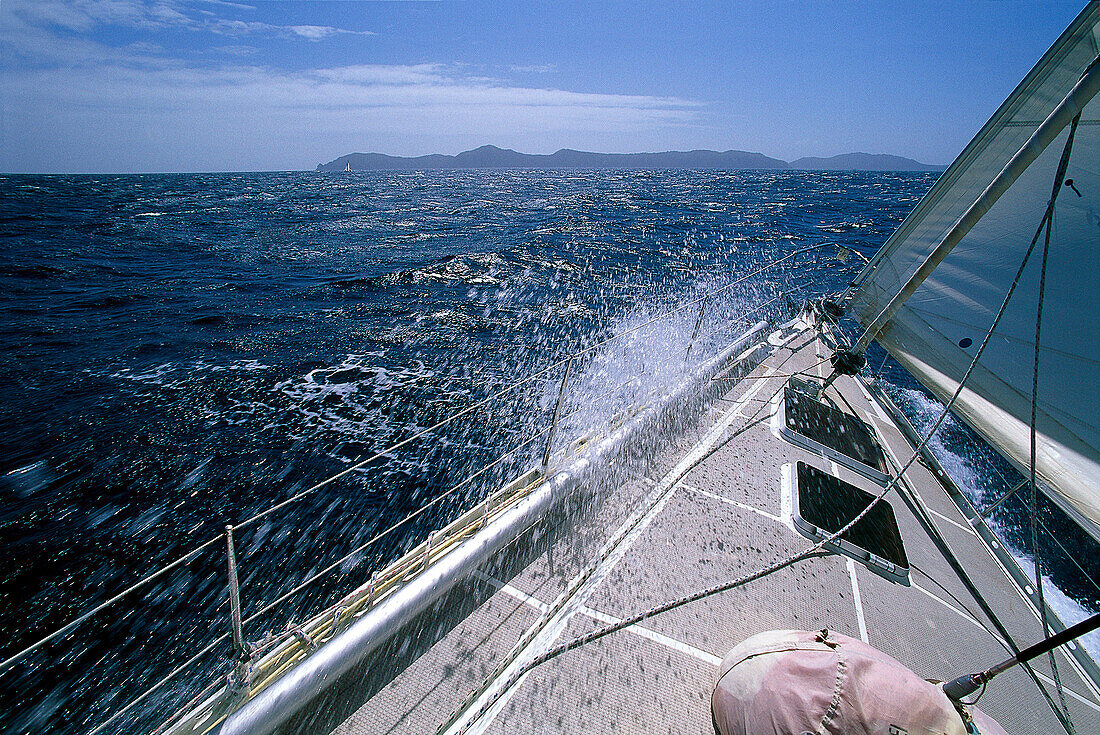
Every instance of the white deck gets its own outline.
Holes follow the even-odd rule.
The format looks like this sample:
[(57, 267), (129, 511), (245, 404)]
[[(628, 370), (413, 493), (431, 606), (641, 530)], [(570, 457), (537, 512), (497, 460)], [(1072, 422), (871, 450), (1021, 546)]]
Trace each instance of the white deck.
[[(297, 731), (331, 730), (338, 735), (374, 733), (434, 733), (471, 691), (500, 689), (493, 671), (526, 632), (539, 633), (517, 658), (522, 663), (554, 645), (656, 605), (737, 577), (811, 544), (793, 529), (782, 469), (802, 460), (874, 493), (875, 483), (780, 439), (773, 421), (779, 391), (789, 373), (814, 368), (830, 352), (806, 329), (782, 346), (771, 345), (771, 354), (746, 380), (729, 383), (729, 392), (702, 417), (696, 430), (654, 460), (648, 471), (604, 491), (537, 531), (518, 558), (489, 567), (414, 626), (413, 635), (378, 652), (341, 691), (338, 701), (295, 721)], [(986, 668), (1008, 656), (990, 621), (898, 492), (886, 496), (895, 512), (912, 570), (910, 587), (893, 584), (848, 558), (835, 555), (803, 562), (746, 586), (680, 607), (564, 654), (538, 667), (500, 697), (468, 730), (475, 733), (712, 733), (710, 698), (721, 656), (753, 633), (776, 628), (829, 629), (863, 639), (901, 660), (923, 677), (945, 679)], [(1043, 637), (1037, 616), (941, 486), (921, 464), (915, 463), (905, 478), (988, 603), (1021, 648)], [(1057, 733), (1062, 729), (1032, 679), (1019, 667), (994, 680), (978, 705), (1012, 733)], [(843, 377), (827, 395), (835, 404), (873, 424), (896, 463), (904, 463), (913, 452), (896, 427), (857, 382)], [(1058, 665), (1077, 732), (1100, 732), (1100, 697), (1071, 660), (1059, 652)], [(1046, 657), (1033, 662), (1038, 677), (1056, 698)], [(577, 588), (559, 609), (549, 607), (570, 586)], [(618, 543), (605, 542), (630, 529)], [(681, 469), (695, 465), (679, 482)]]

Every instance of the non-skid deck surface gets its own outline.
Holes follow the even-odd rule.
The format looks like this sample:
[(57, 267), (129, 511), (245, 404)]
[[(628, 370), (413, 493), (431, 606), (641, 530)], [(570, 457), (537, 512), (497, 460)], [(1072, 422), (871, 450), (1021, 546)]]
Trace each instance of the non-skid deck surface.
[[(828, 351), (807, 327), (772, 340), (770, 356), (748, 378), (735, 383), (686, 437), (664, 451), (650, 470), (603, 493), (578, 514), (575, 526), (556, 536), (546, 551), (508, 580), (480, 576), (488, 600), (334, 730), (340, 735), (367, 733), (433, 733), (471, 691), (485, 685), (495, 667), (528, 629), (540, 625), (545, 632), (520, 657), (533, 657), (549, 647), (673, 599), (725, 582), (795, 553), (811, 544), (792, 526), (789, 478), (799, 460), (874, 494), (882, 490), (875, 482), (782, 440), (775, 415), (787, 375), (801, 371), (820, 378)], [(888, 494), (912, 569), (908, 588), (889, 581), (844, 556), (832, 555), (791, 566), (753, 583), (668, 611), (544, 663), (507, 691), (469, 731), (492, 733), (713, 733), (709, 700), (721, 657), (742, 639), (767, 629), (830, 629), (865, 640), (899, 659), (923, 677), (945, 679), (986, 668), (1006, 657), (1006, 647), (978, 601), (930, 538), (917, 513), (895, 491)], [(904, 477), (986, 602), (1021, 647), (1042, 638), (1039, 620), (943, 489), (923, 466), (916, 462)], [(993, 681), (979, 704), (1011, 733), (1057, 733), (1062, 729), (1033, 680), (1018, 668)], [(832, 404), (874, 426), (884, 441), (888, 462), (906, 463), (912, 452), (898, 430), (858, 383), (843, 377), (825, 396)], [(1100, 732), (1100, 698), (1068, 658), (1059, 653), (1058, 665), (1077, 732)], [(582, 573), (586, 578), (562, 610), (547, 620), (549, 606)], [(1040, 682), (1054, 694), (1051, 668), (1045, 658), (1033, 664)], [(617, 544), (607, 542), (629, 529)]]

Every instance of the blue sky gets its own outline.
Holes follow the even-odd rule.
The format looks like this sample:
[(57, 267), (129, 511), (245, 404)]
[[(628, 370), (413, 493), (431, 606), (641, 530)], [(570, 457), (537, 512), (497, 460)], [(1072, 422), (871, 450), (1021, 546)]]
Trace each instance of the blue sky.
[(649, 2), (310, 1), (136, 0), (0, 0), (0, 172), (194, 171), (304, 169), (353, 151), (398, 154), (453, 153), (488, 143), (538, 154), (565, 147), (610, 152), (709, 149), (757, 151), (782, 159), (857, 151), (903, 155), (930, 163), (949, 163), (1084, 5), (1078, 2)]

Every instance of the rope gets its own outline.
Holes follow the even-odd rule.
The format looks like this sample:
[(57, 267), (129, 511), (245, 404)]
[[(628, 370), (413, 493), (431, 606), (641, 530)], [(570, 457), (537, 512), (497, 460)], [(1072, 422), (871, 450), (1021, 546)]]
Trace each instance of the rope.
[(241, 625), (251, 623), (280, 604), (339, 567), (346, 561), (388, 535), (411, 520), (422, 514), (428, 509), (450, 496), (485, 472), (497, 465), (505, 459), (547, 433), (548, 428), (541, 431), (502, 455), (496, 460), (390, 526), (327, 567), (316, 573), (291, 590), (262, 607), (256, 612), (243, 620)]
[(830, 242), (804, 247), (749, 273), (722, 287), (680, 305), (660, 315), (578, 350), (569, 357), (560, 360), (532, 374), (518, 380), (495, 393), (423, 430), (364, 459), (356, 462), (344, 470), (235, 525), (236, 529), (245, 527), (268, 515), (309, 495), (354, 471), (359, 469), (387, 454), (391, 453), (475, 410), (513, 391), (518, 387), (548, 373), (569, 361), (662, 320), (716, 295), (722, 294), (742, 282), (802, 253), (813, 251), (830, 245)]
[[(954, 392), (933, 424), (899, 472), (867, 506), (840, 530), (810, 547), (780, 562), (764, 567), (748, 581), (753, 581), (771, 573), (778, 564), (780, 568), (802, 560), (823, 549), (826, 544), (834, 541), (865, 517), (889, 492), (897, 487), (899, 480), (918, 458), (941, 425), (957, 400), (992, 338), (993, 334), (1000, 322), (1017, 287), (1036, 244), (1037, 237), (1028, 248), (999, 309)], [(506, 691), (510, 689), (524, 675), (540, 664), (571, 649), (568, 642), (551, 650), (519, 669), (497, 692), (458, 733), (465, 733), (474, 722)], [(476, 690), (467, 699), (437, 731), (437, 735), (441, 735), (479, 695)], [(568, 588), (559, 598), (560, 604), (556, 603), (530, 631), (543, 627), (549, 619), (566, 602), (561, 598), (573, 594)], [(672, 488), (689, 472), (712, 455), (725, 442), (721, 442), (694, 463), (672, 483)], [(611, 625), (598, 637), (619, 630), (619, 626)], [(513, 648), (513, 654), (505, 658), (505, 667), (520, 652)], [(770, 400), (757, 409), (747, 423), (769, 404)], [(1055, 710), (1060, 722), (1066, 727), (1062, 713)], [(484, 692), (492, 677), (481, 688)], [(523, 638), (517, 646), (525, 645)]]
[[(499, 457), (456, 485), (390, 526), (327, 567), (316, 573), (289, 591), (263, 606), (256, 612), (242, 620), (242, 625), (253, 622), (337, 568), (346, 561), (367, 548), (454, 493), (526, 446), (530, 445), (549, 431), (547, 427)], [(225, 639), (228, 635), (224, 635), (205, 648), (173, 673), (163, 679), (147, 691), (140, 697), (99, 727), (101, 729), (165, 684), (181, 670), (212, 649), (214, 645)], [(594, 400), (599, 400), (646, 374), (642, 374), (622, 383), (611, 391)], [(563, 420), (579, 413), (585, 407), (580, 407), (561, 417)], [(650, 397), (663, 388), (659, 387), (644, 395), (643, 399)], [(660, 365), (672, 364), (671, 360)], [(219, 540), (221, 535), (211, 542)]]
[[(1055, 203), (1064, 179), (1080, 117), (1080, 112), (1073, 118), (1056, 174), (1051, 197), (1039, 228), (1040, 233), (1045, 227), (1045, 233), (1040, 270), (1035, 333), (1030, 432), (1030, 485), (1031, 537), (1034, 554), (1036, 589), (1039, 610), (1045, 638), (1049, 638), (1051, 632), (1047, 615), (1041, 571), (1042, 566), (1037, 523), (1038, 519), (1036, 472), (1037, 446), (1037, 412), (1041, 329), (1046, 281), (1047, 266)], [(1067, 705), (1054, 652), (1049, 650), (1048, 657), (1060, 702), (1066, 719), (1065, 724), (1070, 735), (1075, 732)]]
[(198, 652), (124, 707), (91, 731), (88, 735), (96, 735), (105, 728), (145, 699), (203, 656), (211, 651), (219, 644), (230, 638), (230, 633), (224, 633)]
[[(1002, 637), (998, 642), (1016, 656), (1021, 652), (1009, 632), (953, 552), (934, 519), (927, 511), (923, 502), (904, 479), (902, 483), (907, 492), (899, 492), (899, 496), (908, 506), (933, 543), (940, 551), (945, 560)], [(1060, 714), (1055, 703), (1028, 662), (1022, 661), (1021, 665), (1041, 693), (1056, 716)], [(888, 453), (887, 460), (893, 465), (894, 461)]]
[(519, 379), (503, 389), (432, 425), (403, 440), (375, 453), (367, 458), (357, 462), (340, 472), (235, 525), (236, 530), (250, 525), (274, 512), (303, 498), (330, 484), (334, 481), (382, 457), (406, 446), (416, 440), (460, 418), (513, 391), (520, 386), (546, 374), (568, 362), (568, 357), (523, 378)]
[[(245, 528), (281, 509), (318, 491), (353, 472), (498, 399), (562, 366), (570, 359), (583, 355), (682, 311), (711, 297), (727, 292), (735, 286), (796, 256), (830, 246), (834, 243), (820, 243), (799, 249), (745, 275), (722, 287), (680, 305), (662, 314), (579, 350), (573, 354), (510, 384), (470, 406), (401, 441), (389, 446), (300, 492), (236, 524), (233, 529)], [(170, 571), (192, 560), (200, 553), (224, 538), (224, 534), (219, 534), (179, 558), (140, 580), (126, 589), (0, 663), (0, 677), (29, 654), (50, 642), (66, 635), (97, 614)], [(243, 621), (249, 623), (337, 567), (344, 561), (428, 509), (497, 464), (512, 453), (529, 444), (548, 431), (543, 430), (481, 470), (388, 528), (335, 563), (310, 578)], [(94, 730), (93, 735), (123, 715), (228, 637), (225, 633), (204, 648)], [(746, 316), (768, 304), (763, 304), (742, 316)]]
[[(529, 628), (523, 635), (507, 656), (505, 656), (481, 687), (470, 692), (465, 699), (437, 731), (437, 735), (441, 735), (467, 709), (471, 706), (492, 681), (502, 675), (506, 668), (517, 658), (524, 648), (562, 607), (566, 604), (579, 587), (590, 577), (601, 560), (611, 553), (619, 541), (631, 532), (655, 504), (661, 500), (659, 495), (647, 508), (635, 514), (633, 522), (623, 528), (605, 544), (599, 555), (576, 577), (570, 583), (543, 614), (537, 623)], [(699, 463), (691, 465), (668, 486), (672, 488)], [(489, 702), (478, 715), (478, 717), (493, 703)], [(701, 461), (711, 454), (709, 452)], [(510, 688), (510, 684), (502, 691)], [(468, 728), (469, 724), (461, 732)]]
[[(539, 622), (532, 626), (479, 690), (474, 690), (439, 729), (436, 735), (441, 735), (477, 698), (494, 678), (499, 677), (530, 641), (567, 602), (575, 592), (592, 574), (596, 565), (613, 550), (618, 540), (625, 536), (663, 496), (658, 496), (645, 511), (637, 515), (634, 524), (622, 531), (614, 542), (605, 545), (604, 553), (592, 561), (587, 569), (575, 579), (543, 615)], [(889, 490), (888, 486), (866, 509), (836, 534), (793, 556), (763, 568), (731, 583), (726, 583), (673, 603), (683, 604), (728, 589), (748, 583), (786, 567), (822, 553), (821, 548), (861, 520)], [(532, 669), (558, 655), (572, 649), (568, 644), (563, 644), (524, 666), (511, 677), (497, 693), (459, 732), (464, 733), (501, 695)], [(784, 388), (786, 384), (782, 385), (746, 419), (744, 425), (683, 470), (669, 485), (671, 490), (690, 472), (754, 423), (756, 418)], [(624, 621), (595, 632), (594, 640), (631, 624)], [(651, 610), (641, 614), (641, 619), (658, 613)], [(793, 352), (776, 367), (780, 368), (793, 356)], [(760, 377), (769, 382), (774, 375), (768, 374)]]

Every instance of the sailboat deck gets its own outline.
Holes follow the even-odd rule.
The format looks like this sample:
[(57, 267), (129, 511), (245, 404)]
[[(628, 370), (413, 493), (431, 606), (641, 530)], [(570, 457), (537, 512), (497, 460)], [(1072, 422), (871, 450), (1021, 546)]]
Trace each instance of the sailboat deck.
[[(435, 732), (474, 689), (499, 686), (511, 670), (493, 680), (494, 670), (533, 625), (542, 630), (517, 657), (522, 663), (550, 647), (675, 598), (730, 580), (810, 546), (792, 525), (782, 469), (802, 461), (876, 495), (881, 489), (874, 481), (781, 439), (774, 418), (786, 376), (801, 371), (818, 378), (829, 350), (806, 325), (769, 343), (770, 354), (746, 379), (728, 382), (729, 390), (682, 440), (662, 451), (649, 469), (559, 514), (555, 528), (536, 530), (517, 562), (490, 567), (414, 625), (408, 637), (381, 650), (342, 693), (344, 711), (306, 722), (341, 735)], [(910, 562), (910, 587), (891, 582), (845, 556), (833, 555), (801, 562), (747, 585), (681, 606), (543, 663), (505, 692), (467, 732), (713, 733), (709, 700), (722, 656), (744, 638), (767, 629), (829, 629), (868, 641), (928, 678), (945, 679), (986, 668), (1009, 655), (981, 605), (933, 541), (912, 504), (895, 491), (888, 494)], [(931, 472), (915, 462), (904, 477), (986, 602), (1021, 648), (1043, 637), (1038, 617)], [(1035, 683), (1019, 666), (994, 680), (978, 704), (1010, 733), (1054, 733), (1062, 729)], [(893, 471), (913, 453), (904, 436), (860, 384), (843, 377), (826, 394), (831, 403), (875, 426)], [(1100, 697), (1073, 662), (1059, 651), (1057, 665), (1077, 732), (1100, 732)], [(1058, 701), (1046, 657), (1033, 663), (1036, 675)], [(570, 586), (574, 590), (563, 606), (550, 606)]]

